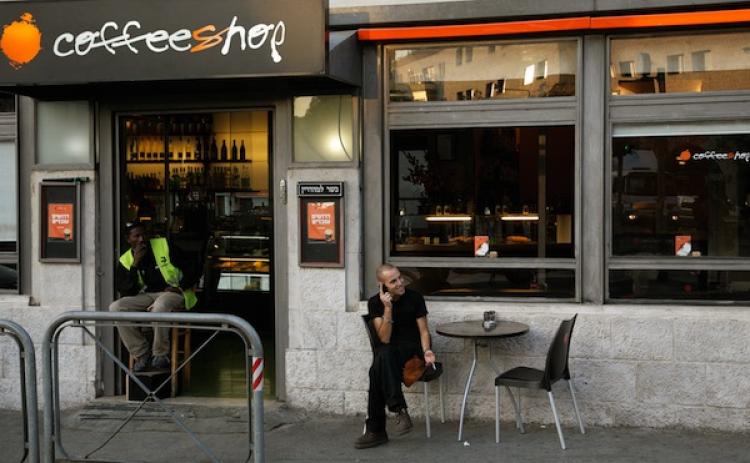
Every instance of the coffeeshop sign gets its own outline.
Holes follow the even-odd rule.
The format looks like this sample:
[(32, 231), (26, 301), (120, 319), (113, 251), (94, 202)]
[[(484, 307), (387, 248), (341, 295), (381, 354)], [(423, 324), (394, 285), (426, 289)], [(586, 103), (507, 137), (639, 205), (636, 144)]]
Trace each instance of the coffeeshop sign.
[(0, 52), (0, 85), (78, 84), (96, 82), (255, 77), (259, 76), (320, 75), (325, 73), (325, 44), (326, 0), (279, 0), (269, 1), (227, 0), (130, 0), (126, 2), (109, 0), (69, 1), (47, 2), (0, 2)]

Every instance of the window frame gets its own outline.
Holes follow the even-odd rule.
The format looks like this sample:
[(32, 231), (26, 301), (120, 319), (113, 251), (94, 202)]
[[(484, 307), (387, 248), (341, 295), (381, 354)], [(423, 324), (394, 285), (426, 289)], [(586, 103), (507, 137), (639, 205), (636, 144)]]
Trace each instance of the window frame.
[(0, 264), (14, 264), (17, 272), (17, 282), (16, 289), (0, 289), (0, 295), (9, 294), (20, 294), (20, 282), (19, 239), (21, 235), (19, 231), (20, 225), (19, 189), (20, 175), (18, 136), (17, 117), (17, 112), (5, 112), (0, 114), (0, 142), (10, 142), (14, 143), (14, 149), (16, 168), (16, 182), (15, 195), (12, 199), (16, 205), (16, 231), (15, 252), (0, 252)]
[[(648, 38), (686, 35), (686, 30), (678, 31), (631, 34), (611, 34), (606, 37), (606, 60), (605, 106), (606, 110), (604, 149), (605, 156), (604, 185), (604, 233), (605, 253), (603, 290), (605, 303), (616, 304), (674, 304), (699, 306), (704, 305), (747, 305), (749, 301), (652, 298), (611, 298), (610, 293), (610, 272), (616, 270), (667, 270), (750, 271), (750, 259), (746, 257), (715, 257), (705, 256), (685, 258), (674, 256), (613, 256), (613, 224), (612, 197), (613, 177), (612, 173), (614, 129), (619, 125), (654, 123), (658, 124), (704, 122), (723, 122), (742, 121), (750, 123), (746, 108), (750, 105), (750, 90), (729, 90), (702, 92), (659, 93), (630, 95), (613, 95), (609, 70), (612, 59), (612, 40), (623, 39)], [(727, 29), (708, 29), (695, 32), (703, 35), (742, 31), (746, 33), (746, 29), (731, 28)]]
[[(561, 269), (574, 271), (574, 298), (461, 296), (425, 296), (429, 300), (450, 301), (535, 302), (582, 302), (582, 262), (580, 248), (583, 205), (581, 192), (582, 146), (581, 134), (583, 77), (583, 37), (576, 34), (543, 38), (521, 38), (505, 40), (449, 41), (422, 43), (395, 43), (382, 46), (379, 70), (381, 75), (382, 147), (382, 183), (383, 193), (382, 244), (382, 260), (401, 267), (529, 269)], [(428, 129), (450, 129), (494, 127), (548, 126), (569, 124), (574, 130), (574, 254), (572, 258), (546, 258), (532, 257), (485, 259), (473, 257), (404, 257), (391, 255), (391, 215), (390, 206), (392, 198), (391, 169), (391, 130)], [(435, 102), (390, 102), (390, 84), (389, 53), (396, 49), (479, 46), (541, 42), (572, 41), (576, 44), (575, 96), (536, 98)]]

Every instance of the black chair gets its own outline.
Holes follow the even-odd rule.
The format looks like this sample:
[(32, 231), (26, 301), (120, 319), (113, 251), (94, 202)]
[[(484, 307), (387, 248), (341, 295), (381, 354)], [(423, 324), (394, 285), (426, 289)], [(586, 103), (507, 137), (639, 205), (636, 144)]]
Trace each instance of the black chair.
[[(517, 428), (524, 433), (521, 415), (520, 394), (520, 388), (539, 389), (543, 389), (547, 391), (562, 449), (566, 449), (565, 443), (551, 387), (560, 379), (565, 379), (569, 386), (575, 412), (581, 433), (586, 434), (580, 415), (571, 379), (568, 362), (570, 341), (577, 314), (572, 319), (562, 321), (548, 351), (545, 369), (541, 370), (527, 367), (517, 367), (507, 371), (496, 377), (495, 382), (495, 433), (496, 443), (499, 443), (500, 429), (499, 419), (500, 415), (500, 386), (505, 386), (509, 394), (516, 413)], [(511, 391), (511, 387), (519, 387), (519, 399), (517, 404)]]
[[(442, 376), (443, 370), (442, 363), (436, 361), (435, 365), (436, 371), (427, 378), (420, 380), (424, 385), (425, 419), (426, 417), (426, 434), (427, 438), (431, 438), (430, 413), (429, 390), (429, 382), (438, 379), (439, 387), (439, 396), (441, 407), (441, 423), (445, 423), (445, 406), (443, 394), (443, 385)], [(362, 318), (366, 328), (371, 348), (374, 355), (376, 348), (382, 344), (375, 331), (369, 314), (364, 314)]]

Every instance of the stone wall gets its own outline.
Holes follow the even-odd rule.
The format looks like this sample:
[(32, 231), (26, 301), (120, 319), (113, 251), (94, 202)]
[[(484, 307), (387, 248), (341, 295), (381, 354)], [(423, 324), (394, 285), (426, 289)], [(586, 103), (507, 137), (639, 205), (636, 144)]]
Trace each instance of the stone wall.
[[(457, 420), (472, 353), (472, 342), (435, 335), (434, 328), (439, 323), (469, 319), (480, 319), (482, 311), (492, 309), (501, 318), (527, 323), (531, 331), (525, 336), (495, 341), (479, 350), (479, 363), (469, 396), (468, 417), (494, 420), (494, 378), (497, 372), (521, 365), (543, 368), (547, 350), (560, 321), (575, 314), (579, 314), (572, 338), (570, 365), (584, 421), (588, 425), (702, 428), (729, 431), (746, 431), (750, 417), (750, 313), (747, 308), (650, 306), (455, 302), (428, 302), (429, 318), (437, 358), (444, 363), (447, 417)], [(288, 399), (295, 406), (337, 414), (363, 414), (366, 410), (367, 372), (372, 357), (360, 315), (367, 309), (363, 302), (358, 313), (331, 306), (326, 318), (336, 327), (319, 338), (316, 325), (293, 323), (289, 330), (300, 342), (287, 351)], [(524, 390), (522, 394), (524, 421), (553, 423), (548, 400), (543, 391)], [(572, 403), (564, 381), (553, 387), (563, 423), (572, 426), (574, 422)], [(422, 386), (418, 383), (408, 390), (407, 399), (412, 415), (423, 416)], [(503, 391), (501, 408), (503, 420), (514, 420), (508, 396)], [(430, 400), (433, 418), (439, 414), (437, 388)]]

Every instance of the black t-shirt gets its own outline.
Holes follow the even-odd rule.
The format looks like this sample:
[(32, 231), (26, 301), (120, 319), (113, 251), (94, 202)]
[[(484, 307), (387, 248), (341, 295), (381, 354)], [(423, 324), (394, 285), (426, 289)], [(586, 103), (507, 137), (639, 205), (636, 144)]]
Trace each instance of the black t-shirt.
[[(416, 319), (428, 315), (424, 299), (420, 293), (407, 288), (405, 294), (397, 300), (393, 302), (393, 323), (390, 344), (420, 344), (420, 336)], [(368, 305), (368, 309), (369, 315), (373, 318), (382, 317), (384, 312), (384, 307), (379, 297), (379, 293), (369, 298)]]

